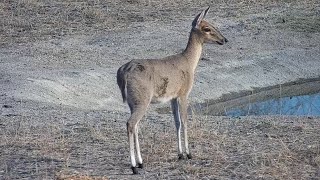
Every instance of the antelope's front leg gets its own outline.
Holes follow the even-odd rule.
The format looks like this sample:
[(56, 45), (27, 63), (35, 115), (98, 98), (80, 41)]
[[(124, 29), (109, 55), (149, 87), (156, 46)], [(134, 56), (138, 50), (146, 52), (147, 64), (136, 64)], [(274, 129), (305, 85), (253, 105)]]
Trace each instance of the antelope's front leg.
[(179, 159), (183, 159), (183, 155), (181, 141), (181, 120), (180, 116), (179, 107), (178, 99), (176, 98), (172, 100), (171, 99), (171, 103), (173, 115), (174, 117), (176, 130), (178, 143), (178, 157)]
[(187, 97), (181, 97), (179, 103), (180, 103), (181, 111), (181, 119), (183, 127), (184, 135), (185, 153), (186, 151), (187, 158), (190, 159), (192, 158), (191, 154), (189, 150), (188, 139), (188, 116), (187, 112), (188, 104)]

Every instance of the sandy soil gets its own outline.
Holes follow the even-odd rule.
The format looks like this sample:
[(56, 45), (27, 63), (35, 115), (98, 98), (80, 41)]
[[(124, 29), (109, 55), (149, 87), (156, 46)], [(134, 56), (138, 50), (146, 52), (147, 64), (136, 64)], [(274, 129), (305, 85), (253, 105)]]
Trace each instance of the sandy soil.
[[(27, 178), (32, 179), (53, 179), (70, 175), (118, 179), (131, 179), (125, 129), (125, 122), (129, 115), (127, 106), (122, 103), (115, 76), (118, 67), (131, 59), (150, 58), (158, 58), (180, 52), (185, 48), (193, 17), (210, 3), (204, 1), (199, 4), (193, 1), (176, 1), (172, 3), (135, 0), (131, 1), (107, 3), (103, 2), (71, 2), (61, 3), (53, 1), (47, 5), (40, 1), (28, 0), (20, 3), (8, 2), (0, 3), (1, 10), (0, 87), (0, 143), (0, 177), (7, 179)], [(176, 161), (175, 138), (172, 117), (168, 115), (158, 115), (154, 108), (169, 106), (165, 104), (152, 107), (141, 125), (142, 152), (146, 163), (146, 169), (141, 175), (133, 178), (175, 179), (243, 179), (307, 179), (319, 177), (320, 154), (319, 133), (319, 119), (312, 117), (244, 117), (240, 120), (221, 117), (204, 116), (194, 113), (191, 119), (191, 150), (196, 153), (193, 161)], [(218, 25), (222, 33), (228, 38), (229, 42), (225, 46), (206, 45), (197, 70), (196, 81), (189, 99), (192, 104), (218, 99), (226, 94), (291, 82), (300, 79), (318, 78), (320, 74), (320, 7), (319, 2), (310, 0), (302, 2), (272, 1), (248, 3), (235, 1), (226, 3), (220, 2), (214, 6), (206, 19)]]

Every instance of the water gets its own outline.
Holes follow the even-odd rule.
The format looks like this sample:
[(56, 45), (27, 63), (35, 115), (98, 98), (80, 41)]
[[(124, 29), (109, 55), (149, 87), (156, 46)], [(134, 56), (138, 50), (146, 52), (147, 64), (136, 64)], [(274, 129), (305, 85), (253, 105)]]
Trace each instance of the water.
[(316, 93), (318, 94), (305, 95), (289, 97), (280, 98), (259, 102), (247, 104), (246, 106), (242, 107), (236, 107), (228, 109), (225, 114), (228, 116), (237, 116), (260, 115), (301, 115), (316, 116), (320, 116), (320, 93)]
[(217, 100), (211, 100), (205, 103), (198, 104), (193, 107), (201, 112), (203, 114), (213, 115), (236, 116), (263, 115), (280, 115), (313, 116), (320, 116), (320, 78), (315, 78), (313, 79), (306, 79), (279, 85), (257, 89), (250, 91), (226, 94)]

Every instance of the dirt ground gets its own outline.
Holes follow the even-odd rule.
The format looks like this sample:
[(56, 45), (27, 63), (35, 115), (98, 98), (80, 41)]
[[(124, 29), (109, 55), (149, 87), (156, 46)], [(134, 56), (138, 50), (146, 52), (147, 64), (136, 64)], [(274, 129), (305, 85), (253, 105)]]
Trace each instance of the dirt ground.
[(142, 154), (146, 168), (138, 176), (131, 175), (126, 132), (126, 121), (129, 116), (129, 109), (122, 101), (116, 82), (115, 74), (118, 67), (131, 59), (158, 58), (180, 52), (185, 48), (193, 17), (209, 5), (211, 9), (206, 19), (216, 25), (229, 41), (225, 46), (206, 45), (197, 69), (196, 80), (190, 98), (190, 104), (202, 103), (208, 100), (214, 101), (226, 95), (295, 81), (320, 77), (320, 3), (315, 0), (296, 1), (276, 0), (252, 1), (196, 1), (190, 0), (164, 1), (160, 2), (151, 0), (103, 1), (49, 1), (33, 0), (13, 1), (5, 0), (0, 3), (0, 168), (0, 179), (66, 179), (70, 178), (95, 179), (318, 179), (320, 175), (320, 118), (308, 116), (299, 117), (287, 116), (238, 117), (238, 118), (211, 116), (190, 112), (190, 148), (195, 157), (191, 160), (177, 161), (176, 141), (173, 117), (169, 114), (157, 114), (156, 108), (169, 106), (169, 104), (152, 106), (140, 125), (140, 134)]

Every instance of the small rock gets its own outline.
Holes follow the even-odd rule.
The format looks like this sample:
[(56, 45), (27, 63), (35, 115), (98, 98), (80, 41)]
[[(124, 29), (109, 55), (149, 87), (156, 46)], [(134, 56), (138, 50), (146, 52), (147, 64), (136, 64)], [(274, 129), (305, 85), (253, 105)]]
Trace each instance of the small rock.
[(1, 107), (6, 108), (13, 108), (13, 106), (9, 105), (4, 105)]

